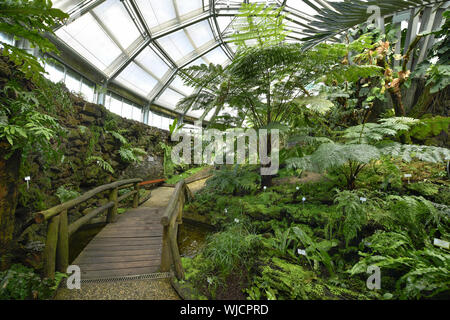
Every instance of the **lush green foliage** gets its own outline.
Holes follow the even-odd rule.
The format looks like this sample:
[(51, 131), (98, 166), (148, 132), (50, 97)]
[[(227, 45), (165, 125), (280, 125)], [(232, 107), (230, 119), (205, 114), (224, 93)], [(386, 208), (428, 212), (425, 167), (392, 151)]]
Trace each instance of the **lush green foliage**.
[(254, 192), (260, 188), (260, 175), (255, 172), (255, 170), (252, 171), (245, 167), (236, 165), (231, 168), (224, 166), (222, 169), (215, 172), (213, 177), (207, 181), (207, 188), (214, 190), (223, 194), (231, 194), (235, 195), (238, 194)]
[(66, 276), (65, 274), (57, 273), (55, 279), (42, 279), (32, 269), (19, 264), (15, 264), (8, 270), (0, 272), (0, 299), (5, 300), (18, 300), (39, 299), (43, 300), (52, 298), (61, 280)]
[(80, 196), (80, 194), (78, 191), (67, 189), (63, 186), (61, 186), (57, 189), (56, 194), (56, 195), (59, 199), (61, 203), (63, 203), (76, 198)]
[[(7, 0), (2, 0), (0, 3), (0, 32), (13, 36), (15, 40), (23, 39), (29, 41), (31, 47), (40, 49), (42, 53), (57, 52), (55, 45), (42, 35), (46, 32), (53, 34), (53, 27), (58, 24), (63, 23), (68, 16), (67, 14), (58, 9), (52, 8), (53, 3), (49, 0), (17, 0), (13, 1)], [(20, 71), (22, 71), (27, 78), (32, 79), (38, 82), (44, 70), (39, 60), (33, 55), (24, 50), (0, 41), (3, 47), (2, 54), (7, 57), (16, 64)]]

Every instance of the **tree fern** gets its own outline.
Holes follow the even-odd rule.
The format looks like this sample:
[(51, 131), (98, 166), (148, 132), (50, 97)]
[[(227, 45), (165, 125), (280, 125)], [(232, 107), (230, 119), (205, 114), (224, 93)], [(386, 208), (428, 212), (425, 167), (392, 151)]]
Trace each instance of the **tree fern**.
[(397, 135), (401, 131), (406, 131), (410, 130), (413, 126), (419, 124), (420, 120), (415, 119), (411, 118), (401, 117), (395, 117), (393, 118), (382, 119), (377, 123), (367, 123), (360, 125), (348, 128), (343, 133), (343, 138), (347, 140), (349, 144), (350, 143), (360, 143), (373, 144), (384, 139), (386, 137), (393, 137)]
[(404, 162), (410, 162), (414, 159), (432, 163), (442, 163), (446, 161), (450, 160), (450, 150), (446, 148), (437, 147), (429, 146), (409, 145), (405, 145), (398, 143), (392, 142), (379, 145), (379, 149), (382, 154), (389, 155), (395, 157), (401, 158)]
[(249, 193), (258, 190), (260, 187), (260, 175), (255, 172), (249, 171), (248, 167), (236, 165), (231, 169), (225, 167), (220, 170), (214, 171), (214, 176), (207, 180), (206, 184), (207, 188), (214, 190), (219, 193), (228, 194)]

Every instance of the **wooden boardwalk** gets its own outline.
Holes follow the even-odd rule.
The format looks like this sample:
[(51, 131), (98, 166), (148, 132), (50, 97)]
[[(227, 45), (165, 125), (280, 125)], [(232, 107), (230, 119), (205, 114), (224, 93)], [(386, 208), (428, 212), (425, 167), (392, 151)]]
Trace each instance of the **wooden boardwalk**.
[(115, 278), (124, 276), (150, 274), (159, 271), (161, 258), (162, 238), (163, 228), (160, 221), (164, 208), (146, 207), (140, 207), (128, 211), (118, 216), (117, 222), (106, 225), (85, 248), (72, 264), (80, 266), (81, 272), (81, 278), (85, 280), (108, 278)]

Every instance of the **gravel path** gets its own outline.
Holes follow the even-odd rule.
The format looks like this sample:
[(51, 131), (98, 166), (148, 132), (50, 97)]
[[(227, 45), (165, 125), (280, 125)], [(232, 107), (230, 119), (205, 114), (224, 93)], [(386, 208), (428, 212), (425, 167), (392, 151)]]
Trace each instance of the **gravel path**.
[(149, 280), (132, 280), (117, 282), (95, 283), (81, 283), (81, 290), (71, 290), (64, 288), (59, 289), (55, 298), (55, 300), (180, 300), (180, 298), (171, 285), (169, 279), (161, 279)]

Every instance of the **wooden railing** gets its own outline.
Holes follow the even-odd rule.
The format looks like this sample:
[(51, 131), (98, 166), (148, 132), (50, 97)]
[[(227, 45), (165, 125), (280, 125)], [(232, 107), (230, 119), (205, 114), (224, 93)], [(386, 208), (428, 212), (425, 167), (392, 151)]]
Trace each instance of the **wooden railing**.
[(163, 236), (161, 260), (161, 272), (166, 272), (170, 271), (171, 265), (174, 264), (175, 275), (179, 280), (184, 279), (184, 271), (182, 266), (181, 259), (177, 242), (178, 225), (182, 223), (183, 210), (184, 204), (192, 199), (193, 195), (183, 179), (176, 184), (175, 189), (172, 195), (161, 219), (161, 223), (163, 226)]
[[(77, 198), (51, 208), (47, 210), (36, 213), (34, 217), (36, 223), (43, 223), (48, 220), (47, 236), (44, 253), (44, 273), (46, 277), (53, 278), (55, 274), (55, 270), (61, 272), (66, 272), (69, 261), (69, 237), (76, 232), (79, 228), (87, 223), (95, 217), (107, 210), (106, 222), (110, 223), (115, 221), (117, 217), (117, 211), (119, 202), (133, 195), (133, 209), (139, 206), (139, 191), (141, 179), (128, 179), (100, 186), (83, 194)], [(109, 190), (108, 203), (89, 212), (89, 213), (68, 225), (68, 218), (67, 214), (68, 210), (86, 201), (99, 194)], [(134, 186), (134, 190), (127, 193), (119, 197), (118, 190)]]

